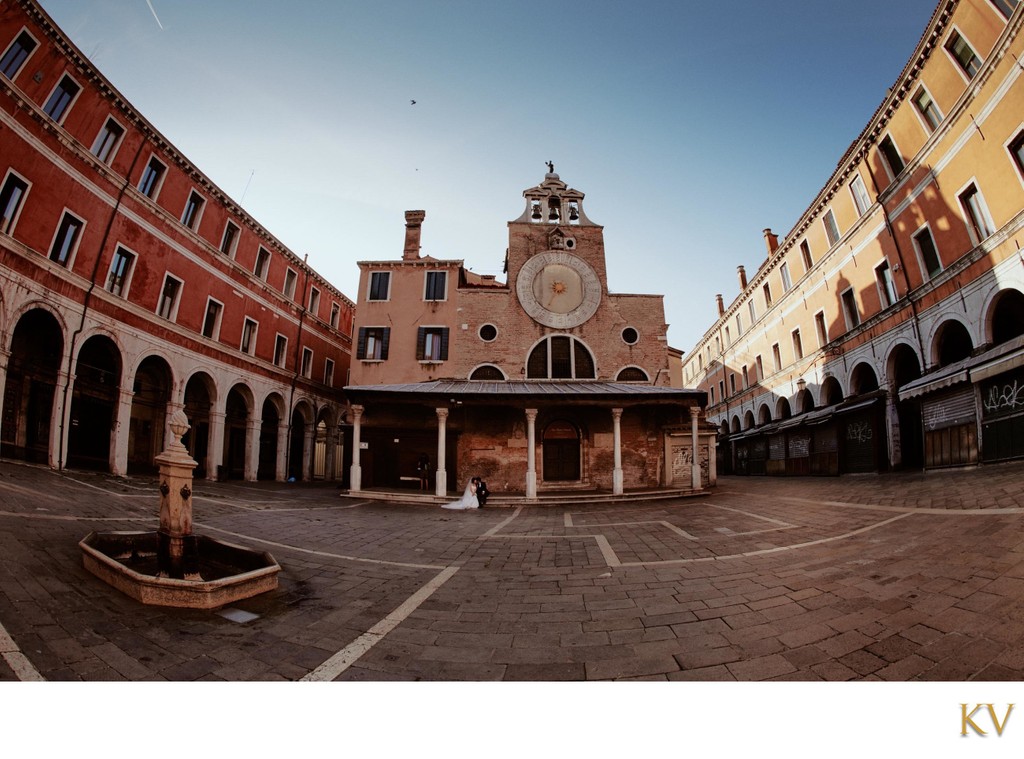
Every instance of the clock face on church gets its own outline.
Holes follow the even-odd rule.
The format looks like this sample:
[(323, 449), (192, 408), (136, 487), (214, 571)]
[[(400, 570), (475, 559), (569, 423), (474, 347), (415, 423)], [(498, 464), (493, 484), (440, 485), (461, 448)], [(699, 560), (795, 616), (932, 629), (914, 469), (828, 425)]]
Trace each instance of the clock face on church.
[(580, 258), (568, 253), (548, 251), (535, 256), (527, 261), (520, 270), (516, 286), (518, 298), (525, 311), (537, 322), (553, 328), (572, 328), (585, 322), (594, 315), (600, 303), (601, 293), (600, 281), (592, 268)]

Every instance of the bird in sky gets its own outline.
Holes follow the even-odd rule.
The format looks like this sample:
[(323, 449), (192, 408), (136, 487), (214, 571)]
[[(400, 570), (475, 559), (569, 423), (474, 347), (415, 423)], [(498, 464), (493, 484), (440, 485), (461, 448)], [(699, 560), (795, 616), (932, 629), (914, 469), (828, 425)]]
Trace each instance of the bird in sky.
[(414, 105), (418, 102), (415, 100), (410, 100), (410, 104), (413, 105)]

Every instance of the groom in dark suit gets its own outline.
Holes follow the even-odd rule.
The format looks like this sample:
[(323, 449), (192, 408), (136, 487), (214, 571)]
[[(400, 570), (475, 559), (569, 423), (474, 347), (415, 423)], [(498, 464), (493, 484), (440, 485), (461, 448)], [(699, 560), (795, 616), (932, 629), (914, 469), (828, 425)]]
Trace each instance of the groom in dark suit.
[(480, 508), (484, 507), (489, 493), (486, 482), (480, 477), (475, 477), (477, 487), (476, 494)]

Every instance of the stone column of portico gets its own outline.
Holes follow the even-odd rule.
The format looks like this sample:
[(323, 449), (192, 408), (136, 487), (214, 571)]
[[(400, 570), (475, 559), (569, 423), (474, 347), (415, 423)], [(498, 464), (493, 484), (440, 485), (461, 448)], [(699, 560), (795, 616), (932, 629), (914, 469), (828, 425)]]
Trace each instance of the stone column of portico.
[(244, 477), (245, 481), (256, 481), (258, 472), (260, 444), (260, 438), (262, 423), (262, 418), (251, 417), (247, 420), (246, 431), (246, 448), (244, 470)]
[(352, 456), (352, 463), (350, 469), (350, 492), (358, 492), (361, 490), (361, 468), (360, 464), (361, 436), (361, 419), (364, 409), (363, 405), (352, 405), (351, 410), (353, 433)]
[(303, 438), (302, 477), (302, 481), (312, 481), (314, 472), (313, 462), (316, 443), (316, 427), (311, 425), (307, 425)]
[(128, 453), (131, 414), (134, 392), (122, 386), (118, 393), (118, 401), (114, 425), (113, 444), (111, 454), (111, 473), (116, 476), (125, 476), (127, 473)]
[(207, 474), (208, 479), (216, 481), (219, 477), (219, 470), (223, 463), (224, 447), (225, 411), (220, 409), (216, 410), (211, 408), (209, 415), (209, 428)]
[[(4, 396), (7, 376), (7, 369), (9, 362), (11, 353), (0, 348), (0, 410), (2, 410)], [(0, 456), (3, 456), (2, 444), (0, 442)]]
[[(59, 469), (66, 464), (68, 437), (68, 432), (70, 424), (70, 411), (75, 375), (69, 375), (62, 371), (58, 371), (51, 407), (49, 438), (48, 465), (54, 469)], [(66, 394), (61, 393), (66, 382), (69, 386)], [(62, 398), (68, 399), (66, 404), (62, 402)], [(64, 461), (59, 460), (63, 455)]]
[(699, 449), (698, 423), (700, 410), (697, 406), (690, 407), (691, 421), (692, 457), (691, 467), (692, 479), (692, 488), (699, 491), (702, 488), (701, 481), (701, 471)]
[(527, 424), (527, 458), (526, 489), (526, 498), (534, 500), (537, 496), (537, 483), (536, 460), (535, 442), (536, 436), (536, 421), (538, 409), (525, 409)]
[(449, 412), (448, 408), (435, 408), (438, 421), (437, 458), (435, 493), (438, 496), (445, 496), (447, 492), (446, 451), (446, 425)]
[(613, 495), (621, 495), (623, 492), (623, 477), (621, 447), (621, 419), (623, 408), (612, 408), (613, 430), (614, 465), (613, 472)]
[(275, 466), (275, 480), (281, 482), (287, 480), (287, 458), (288, 436), (289, 429), (287, 421), (282, 419), (279, 422), (277, 429), (277, 435), (276, 448), (277, 456)]

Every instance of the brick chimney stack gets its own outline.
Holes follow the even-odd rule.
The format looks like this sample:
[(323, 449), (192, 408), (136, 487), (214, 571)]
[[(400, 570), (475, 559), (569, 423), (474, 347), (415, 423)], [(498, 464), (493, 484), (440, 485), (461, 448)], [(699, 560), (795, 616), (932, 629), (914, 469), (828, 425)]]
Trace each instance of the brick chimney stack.
[(421, 225), (425, 217), (425, 211), (419, 210), (405, 211), (406, 227), (405, 242), (403, 256), (403, 260), (417, 260), (420, 256)]
[(745, 290), (747, 286), (747, 278), (744, 265), (737, 266), (737, 273), (741, 292)]
[(774, 234), (770, 228), (763, 229), (763, 232), (769, 257), (777, 250), (779, 242), (778, 241), (778, 236)]
[(718, 315), (720, 317), (724, 315), (725, 311), (723, 298), (723, 294), (716, 294), (716, 299)]

